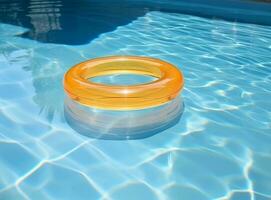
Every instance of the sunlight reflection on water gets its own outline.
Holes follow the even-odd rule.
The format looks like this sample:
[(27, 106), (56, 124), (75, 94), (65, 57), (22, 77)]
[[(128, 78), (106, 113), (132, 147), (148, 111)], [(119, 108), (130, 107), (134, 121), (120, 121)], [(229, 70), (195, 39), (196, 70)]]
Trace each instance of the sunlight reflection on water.
[[(271, 155), (271, 131), (271, 102), (270, 54), (271, 32), (270, 27), (251, 24), (243, 24), (207, 19), (185, 15), (151, 12), (125, 26), (119, 27), (114, 31), (104, 34), (90, 43), (82, 46), (44, 44), (14, 36), (14, 33), (26, 31), (19, 27), (0, 23), (1, 66), (0, 80), (0, 199), (90, 199), (117, 199), (138, 198), (139, 193), (141, 199), (184, 199), (188, 200), (215, 199), (262, 199), (266, 200), (271, 198), (270, 176)], [(163, 132), (141, 140), (98, 140), (83, 136), (74, 131), (67, 123), (64, 116), (64, 94), (62, 86), (62, 77), (66, 70), (75, 64), (84, 60), (99, 56), (124, 54), (139, 55), (155, 57), (171, 62), (183, 71), (186, 82), (182, 97), (185, 104), (185, 109), (180, 122)]]

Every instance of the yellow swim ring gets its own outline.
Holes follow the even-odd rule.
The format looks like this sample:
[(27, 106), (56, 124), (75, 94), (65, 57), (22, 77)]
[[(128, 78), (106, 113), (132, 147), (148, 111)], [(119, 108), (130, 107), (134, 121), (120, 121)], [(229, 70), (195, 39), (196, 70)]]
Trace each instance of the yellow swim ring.
[[(93, 59), (77, 64), (67, 71), (64, 77), (64, 89), (68, 96), (74, 100), (84, 105), (95, 108), (115, 110), (135, 110), (158, 106), (163, 104), (175, 98), (180, 92), (184, 84), (184, 79), (182, 73), (173, 65), (167, 62), (155, 58), (132, 56), (112, 56), (108, 57), (105, 57)], [(158, 79), (149, 83), (136, 85), (122, 86), (100, 84), (92, 82), (90, 79), (98, 76), (109, 75), (113, 74), (136, 74), (152, 76)]]

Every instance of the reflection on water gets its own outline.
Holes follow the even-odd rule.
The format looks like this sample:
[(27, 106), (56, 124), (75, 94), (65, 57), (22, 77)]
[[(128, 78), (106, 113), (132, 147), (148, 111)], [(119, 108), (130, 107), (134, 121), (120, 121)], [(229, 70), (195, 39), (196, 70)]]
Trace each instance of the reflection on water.
[(170, 102), (164, 105), (158, 107), (140, 110), (132, 111), (114, 111), (95, 109), (84, 106), (77, 103), (67, 97), (65, 100), (65, 106), (64, 111), (66, 120), (70, 127), (77, 131), (79, 133), (88, 137), (103, 139), (116, 139), (120, 140), (127, 139), (139, 139), (149, 137), (153, 135), (163, 131), (173, 126), (178, 123), (182, 115), (184, 106), (182, 101), (179, 97)]
[(12, 24), (24, 27), (30, 30), (20, 35), (22, 37), (28, 38), (42, 42), (66, 44), (71, 45), (78, 45), (87, 43), (102, 33), (112, 31), (118, 26), (127, 24), (138, 17), (144, 15), (145, 11), (144, 8), (140, 9), (134, 8), (133, 5), (127, 4), (115, 4), (108, 6), (107, 2), (88, 0), (80, 0), (76, 1), (68, 0), (49, 0), (45, 1), (39, 0), (12, 0), (10, 1), (0, 0), (0, 21), (6, 23)]
[(51, 35), (58, 32), (62, 30), (60, 22), (61, 13), (61, 9), (62, 5), (61, 0), (59, 1), (49, 1), (44, 3), (44, 2), (30, 0), (29, 2), (26, 16), (30, 18), (30, 22), (32, 25), (32, 29), (24, 34), (22, 35), (25, 37), (33, 39), (40, 41), (46, 41), (51, 42)]

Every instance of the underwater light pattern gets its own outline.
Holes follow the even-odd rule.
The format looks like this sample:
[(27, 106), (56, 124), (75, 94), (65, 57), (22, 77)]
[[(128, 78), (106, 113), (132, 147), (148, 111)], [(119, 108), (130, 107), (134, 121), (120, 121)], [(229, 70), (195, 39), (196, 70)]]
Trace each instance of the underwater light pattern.
[[(28, 31), (20, 27), (0, 23), (0, 199), (25, 200), (93, 199), (114, 200), (140, 199), (145, 200), (180, 200), (206, 200), (210, 199), (225, 200), (241, 200), (245, 199), (266, 200), (271, 198), (270, 172), (271, 164), (271, 75), (271, 30), (269, 26), (236, 23), (172, 13), (150, 12), (127, 25), (119, 27), (115, 30), (101, 35), (90, 43), (79, 46), (62, 45), (41, 43), (16, 36)], [(73, 129), (66, 120), (64, 114), (64, 103), (65, 97), (62, 85), (62, 76), (71, 66), (84, 60), (102, 56), (124, 54), (155, 57), (169, 62), (182, 68), (186, 82), (182, 95), (185, 107), (179, 122), (170, 128), (145, 139), (133, 140), (102, 140), (84, 136)], [(108, 127), (109, 123), (105, 121), (104, 126)]]

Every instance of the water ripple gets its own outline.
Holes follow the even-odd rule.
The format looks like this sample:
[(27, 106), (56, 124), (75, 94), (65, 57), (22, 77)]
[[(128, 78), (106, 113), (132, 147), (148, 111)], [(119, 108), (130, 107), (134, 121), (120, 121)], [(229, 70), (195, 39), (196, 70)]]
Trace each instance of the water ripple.
[[(271, 149), (271, 103), (270, 53), (271, 32), (269, 27), (252, 24), (244, 24), (171, 13), (150, 12), (125, 26), (121, 26), (112, 32), (104, 34), (87, 45), (76, 46), (44, 44), (22, 38), (15, 37), (13, 33), (20, 34), (27, 30), (16, 26), (0, 24), (0, 43), (0, 161), (0, 199), (119, 199), (175, 199), (196, 200), (215, 199), (219, 200), (260, 199), (271, 199), (270, 187)], [(182, 118), (178, 123), (166, 130), (151, 137), (140, 140), (118, 141), (100, 140), (84, 137), (72, 129), (65, 120), (63, 108), (65, 95), (62, 86), (62, 77), (66, 70), (76, 63), (98, 56), (129, 54), (151, 56), (166, 60), (176, 65), (183, 71), (186, 81), (182, 96), (186, 106)]]

